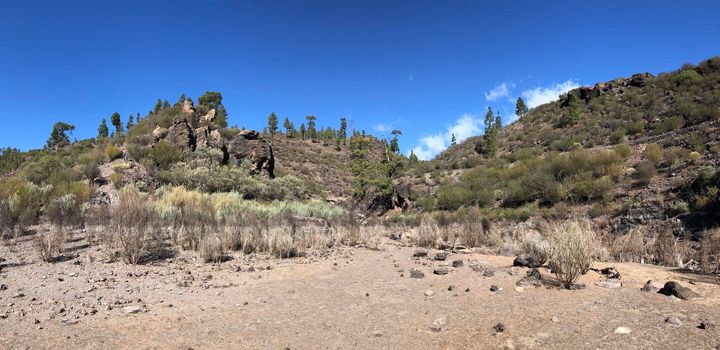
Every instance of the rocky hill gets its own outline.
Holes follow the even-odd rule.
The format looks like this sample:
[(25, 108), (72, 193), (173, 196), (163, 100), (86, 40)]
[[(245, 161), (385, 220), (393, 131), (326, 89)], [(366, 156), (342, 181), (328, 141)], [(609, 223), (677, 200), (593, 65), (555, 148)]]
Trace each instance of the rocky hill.
[(625, 229), (631, 224), (679, 219), (685, 226), (695, 229), (717, 224), (717, 216), (712, 213), (717, 207), (719, 182), (716, 173), (720, 160), (720, 59), (716, 57), (696, 65), (686, 65), (676, 71), (655, 76), (645, 73), (571, 90), (554, 102), (536, 107), (517, 121), (499, 130), (496, 137), (497, 151), (492, 155), (485, 151), (486, 137), (478, 135), (450, 148), (434, 159), (409, 169), (403, 181), (412, 186), (412, 196), (421, 210), (453, 210), (470, 206), (479, 206), (487, 216), (498, 218), (523, 219), (534, 216), (557, 217), (579, 212), (606, 219), (613, 228)]

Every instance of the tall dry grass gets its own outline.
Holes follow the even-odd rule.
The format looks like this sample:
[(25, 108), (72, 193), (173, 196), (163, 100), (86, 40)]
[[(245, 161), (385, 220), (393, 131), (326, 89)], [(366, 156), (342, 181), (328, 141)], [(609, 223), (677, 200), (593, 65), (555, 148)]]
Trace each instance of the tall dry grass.
[(547, 224), (547, 236), (549, 240), (550, 251), (549, 266), (560, 282), (567, 288), (571, 288), (580, 276), (587, 272), (598, 255), (601, 244), (593, 226), (588, 220), (569, 220), (563, 222)]

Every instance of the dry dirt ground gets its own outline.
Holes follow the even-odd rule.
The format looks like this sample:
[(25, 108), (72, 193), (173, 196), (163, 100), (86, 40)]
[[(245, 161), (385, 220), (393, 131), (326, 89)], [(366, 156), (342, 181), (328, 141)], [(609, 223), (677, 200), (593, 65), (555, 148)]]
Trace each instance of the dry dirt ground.
[[(511, 268), (512, 258), (465, 252), (450, 253), (446, 261), (433, 261), (434, 250), (428, 258), (412, 258), (415, 249), (387, 239), (377, 251), (358, 248), (339, 248), (304, 258), (281, 260), (260, 256), (240, 256), (221, 264), (198, 264), (193, 256), (185, 253), (144, 265), (100, 262), (101, 251), (78, 240), (72, 250), (73, 258), (51, 264), (38, 262), (27, 239), (17, 244), (0, 248), (0, 256), (4, 257), (0, 281), (0, 349), (396, 349), (496, 349), (715, 349), (720, 343), (720, 288), (715, 277), (688, 274), (653, 266), (634, 264), (613, 264), (622, 275), (623, 287), (607, 288), (594, 284), (606, 278), (591, 271), (580, 280), (588, 288), (573, 291), (547, 287), (516, 289), (516, 282), (526, 275), (527, 268)], [(639, 290), (650, 278), (659, 286), (673, 279), (701, 294), (699, 298), (687, 301)], [(423, 270), (425, 277), (417, 279), (409, 277), (411, 268)], [(447, 275), (433, 275), (434, 268), (443, 265), (450, 269)], [(675, 326), (665, 320), (674, 315), (683, 323)], [(617, 327), (629, 327), (630, 334), (615, 334)], [(502, 333), (492, 330), (500, 321), (506, 327)], [(463, 267), (452, 267), (452, 260), (463, 259)], [(709, 329), (699, 329), (700, 323), (710, 321)], [(483, 270), (494, 270), (494, 276), (484, 276)], [(541, 270), (544, 277), (552, 278), (546, 268)], [(502, 289), (491, 293), (493, 284)], [(603, 268), (611, 264), (595, 264)]]

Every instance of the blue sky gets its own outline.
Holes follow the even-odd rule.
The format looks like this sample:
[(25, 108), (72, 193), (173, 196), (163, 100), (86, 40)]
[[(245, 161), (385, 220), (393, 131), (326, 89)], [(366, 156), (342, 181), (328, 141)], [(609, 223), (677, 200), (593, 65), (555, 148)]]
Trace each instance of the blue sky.
[(76, 125), (75, 138), (94, 137), (100, 120), (118, 110), (122, 116), (150, 110), (158, 97), (174, 102), (182, 92), (196, 98), (208, 89), (222, 91), (232, 124), (249, 128), (262, 128), (270, 111), (291, 118), (297, 125), (308, 114), (317, 115), (319, 124), (337, 126), (340, 117), (346, 116), (353, 126), (379, 136), (388, 135), (391, 129), (402, 129), (401, 146), (405, 153), (412, 149), (427, 159), (449, 144), (449, 134), (455, 132), (461, 139), (482, 132), (480, 122), (488, 106), (500, 111), (505, 122), (511, 121), (516, 97), (521, 94), (538, 104), (571, 87), (647, 71), (655, 73), (676, 69), (684, 63), (695, 63), (720, 53), (720, 1), (266, 1), (115, 1), (0, 1), (0, 120), (0, 145), (24, 149), (42, 147), (54, 122), (62, 120)]

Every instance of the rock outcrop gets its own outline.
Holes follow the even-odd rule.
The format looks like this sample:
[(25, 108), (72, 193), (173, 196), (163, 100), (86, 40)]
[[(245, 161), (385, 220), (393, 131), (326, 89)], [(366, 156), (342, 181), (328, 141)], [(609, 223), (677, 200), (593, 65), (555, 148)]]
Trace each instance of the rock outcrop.
[(574, 94), (582, 100), (587, 102), (594, 98), (604, 95), (622, 95), (631, 88), (643, 88), (647, 83), (655, 78), (655, 76), (649, 73), (641, 73), (632, 75), (630, 78), (620, 78), (604, 83), (597, 83), (594, 87), (584, 86), (570, 91), (560, 99), (562, 106), (567, 106), (568, 102), (568, 97), (570, 94)]
[[(227, 164), (243, 166), (249, 166), (249, 171), (254, 174), (265, 175), (273, 179), (275, 162), (272, 147), (256, 130), (242, 130), (232, 139), (226, 140), (220, 132), (219, 128), (214, 122), (216, 113), (214, 109), (198, 120), (195, 109), (190, 101), (184, 101), (183, 106), (184, 115), (177, 116), (173, 121), (173, 125), (167, 129), (157, 126), (151, 134), (155, 143), (164, 140), (170, 143), (180, 150), (187, 154), (199, 151), (215, 151), (218, 155), (215, 159), (222, 164)], [(219, 156), (221, 151), (222, 157)]]

